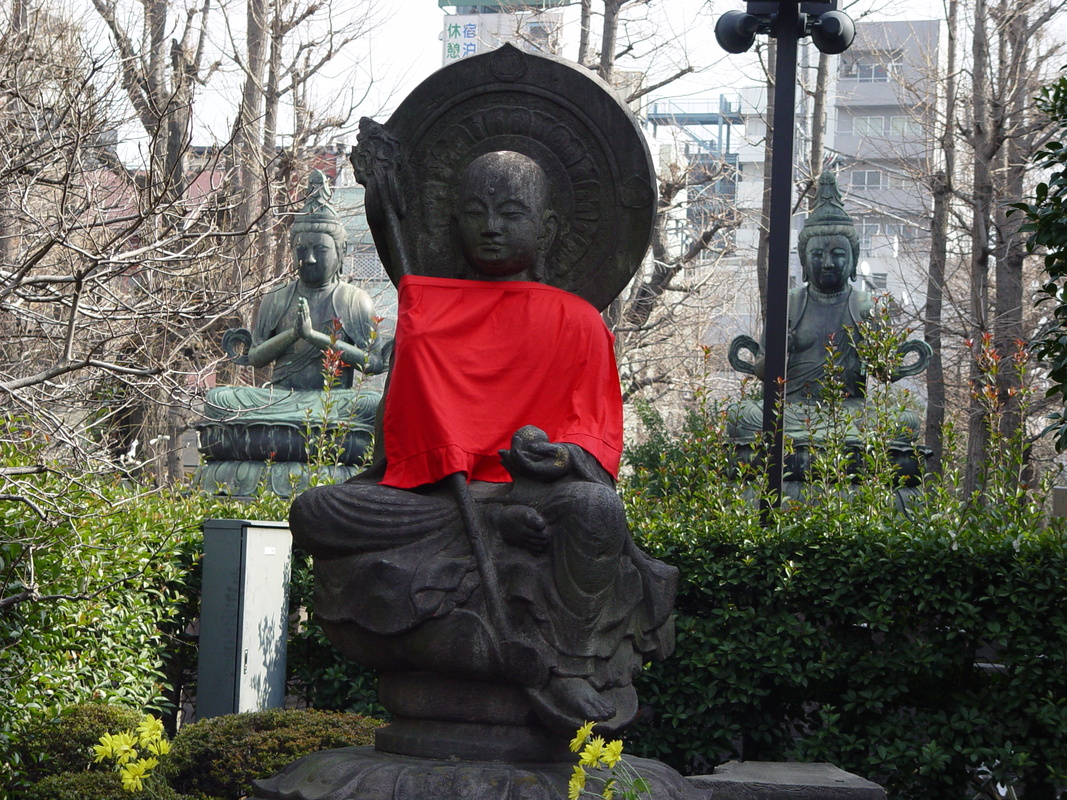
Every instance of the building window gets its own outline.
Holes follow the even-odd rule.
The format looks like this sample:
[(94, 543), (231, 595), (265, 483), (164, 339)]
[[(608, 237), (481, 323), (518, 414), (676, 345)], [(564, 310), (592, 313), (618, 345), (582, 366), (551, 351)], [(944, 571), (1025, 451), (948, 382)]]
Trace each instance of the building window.
[(915, 242), (920, 236), (920, 229), (914, 225), (903, 223), (886, 224), (886, 234), (897, 237), (901, 241), (905, 243)]
[(897, 71), (898, 64), (896, 62), (877, 58), (874, 54), (857, 54), (855, 57), (841, 60), (840, 74), (843, 79), (849, 79), (867, 83), (888, 82), (893, 74)]
[(874, 237), (880, 234), (881, 230), (880, 224), (869, 220), (861, 219), (856, 224), (858, 235), (859, 233), (861, 251), (867, 251), (872, 249), (874, 244)]
[(898, 172), (893, 172), (888, 175), (887, 187), (890, 189), (903, 190), (910, 190), (915, 189), (919, 182), (915, 176), (909, 174)]
[(379, 281), (388, 280), (388, 276), (375, 250), (368, 252), (350, 252), (346, 257), (345, 274), (354, 280)]
[(888, 274), (884, 272), (876, 272), (864, 277), (869, 289), (873, 291), (885, 291), (888, 287)]
[(883, 188), (883, 174), (877, 170), (853, 170), (851, 174), (851, 186), (853, 190), (879, 190)]
[(884, 136), (885, 130), (885, 117), (881, 116), (860, 116), (853, 119), (853, 134), (859, 137), (880, 137)]
[(903, 137), (919, 137), (922, 133), (921, 127), (913, 118), (906, 116), (894, 116), (890, 118), (889, 131), (891, 135)]

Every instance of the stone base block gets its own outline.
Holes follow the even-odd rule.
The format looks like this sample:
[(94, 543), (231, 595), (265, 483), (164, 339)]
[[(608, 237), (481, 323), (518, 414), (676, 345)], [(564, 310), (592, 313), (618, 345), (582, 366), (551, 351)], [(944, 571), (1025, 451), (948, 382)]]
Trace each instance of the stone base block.
[(826, 763), (742, 762), (732, 761), (717, 767), (714, 774), (691, 777), (689, 781), (697, 788), (710, 791), (712, 800), (886, 800), (886, 793), (881, 786)]
[[(568, 782), (573, 770), (573, 760), (553, 763), (509, 763), (497, 761), (466, 761), (420, 758), (386, 754), (369, 747), (354, 747), (319, 752), (300, 759), (271, 779), (254, 782), (253, 797), (262, 800), (566, 800)], [(708, 789), (696, 786), (659, 761), (633, 758), (630, 762), (651, 786), (653, 800), (712, 800)]]

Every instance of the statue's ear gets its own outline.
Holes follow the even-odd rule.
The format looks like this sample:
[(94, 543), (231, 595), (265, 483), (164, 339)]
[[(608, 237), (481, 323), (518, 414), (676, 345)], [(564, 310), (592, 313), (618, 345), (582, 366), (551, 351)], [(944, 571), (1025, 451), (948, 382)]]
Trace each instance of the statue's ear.
[(543, 226), (544, 230), (541, 251), (543, 256), (548, 254), (555, 243), (556, 237), (559, 232), (559, 218), (555, 211), (548, 209), (543, 213)]

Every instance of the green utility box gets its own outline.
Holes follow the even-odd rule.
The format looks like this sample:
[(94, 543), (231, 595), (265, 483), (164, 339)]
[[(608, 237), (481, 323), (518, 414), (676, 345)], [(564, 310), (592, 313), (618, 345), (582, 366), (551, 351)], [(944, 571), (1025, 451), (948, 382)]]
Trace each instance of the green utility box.
[(225, 714), (283, 707), (285, 700), (286, 643), (288, 619), (288, 592), (291, 564), (291, 537), (287, 523), (222, 519), (211, 519), (204, 522), (203, 563), (196, 708), (196, 719), (203, 719)]

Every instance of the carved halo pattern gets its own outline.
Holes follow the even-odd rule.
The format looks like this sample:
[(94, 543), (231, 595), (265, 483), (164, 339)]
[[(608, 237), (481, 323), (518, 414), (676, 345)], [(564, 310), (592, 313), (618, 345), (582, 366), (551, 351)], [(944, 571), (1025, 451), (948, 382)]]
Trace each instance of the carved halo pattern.
[(457, 261), (451, 224), (461, 172), (479, 155), (497, 150), (515, 150), (535, 160), (546, 171), (551, 191), (551, 204), (560, 217), (561, 230), (547, 264), (545, 281), (582, 296), (602, 309), (628, 284), (647, 248), (656, 211), (651, 161), (644, 138), (628, 110), (607, 86), (589, 72), (559, 59), (525, 54), (508, 45), (492, 53), (467, 59), (440, 70), (413, 91), (385, 126), (399, 139), (406, 155), (402, 186), (410, 205), (401, 229), (417, 273), (445, 277), (469, 277), (469, 267)]

